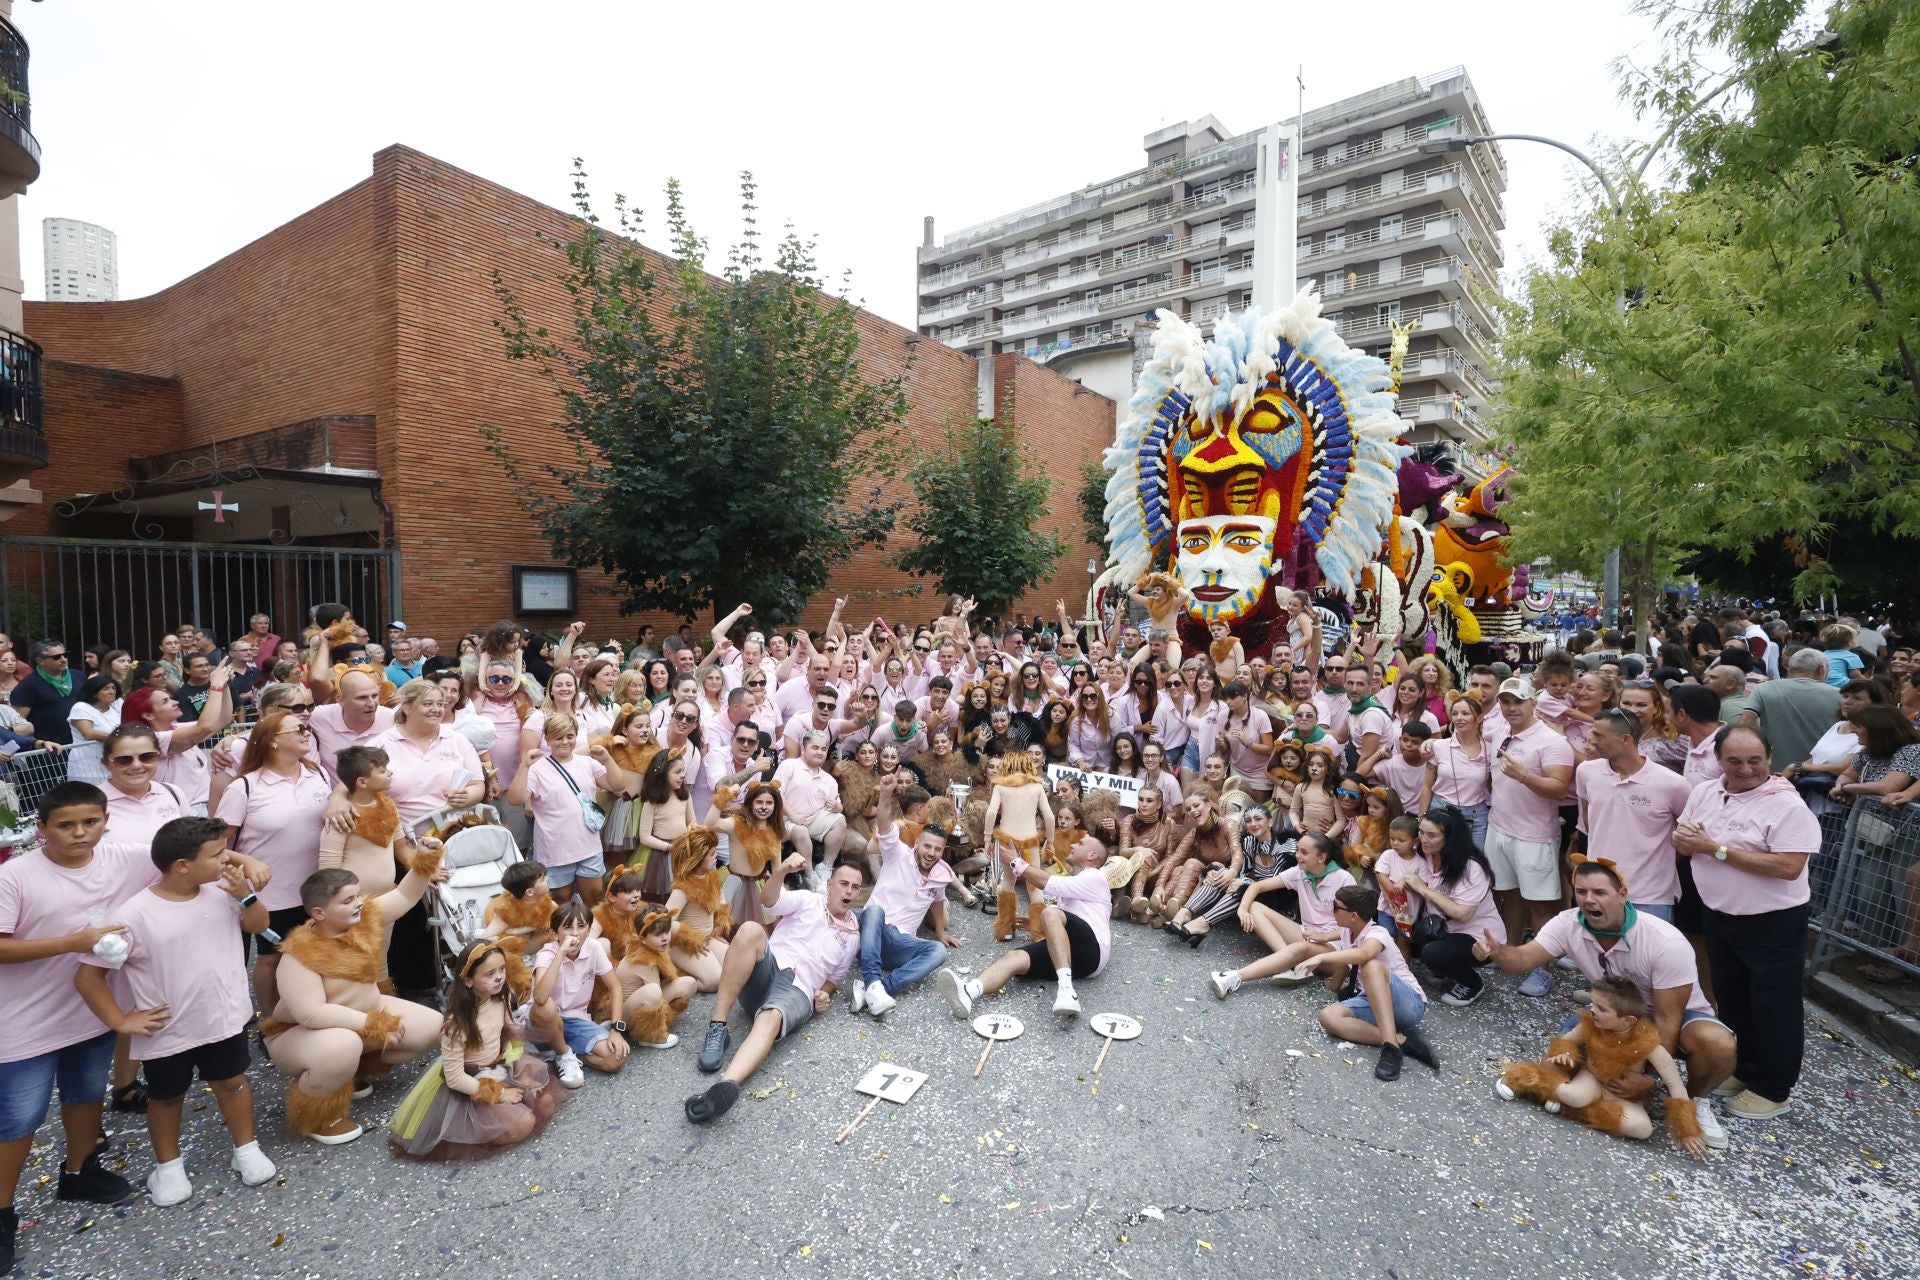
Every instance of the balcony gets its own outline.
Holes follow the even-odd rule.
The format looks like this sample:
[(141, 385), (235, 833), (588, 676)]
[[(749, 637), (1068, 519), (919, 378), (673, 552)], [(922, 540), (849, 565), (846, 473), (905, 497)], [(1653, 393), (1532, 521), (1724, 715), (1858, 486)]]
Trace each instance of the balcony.
[[(1491, 355), (1492, 348), (1485, 330), (1468, 315), (1465, 307), (1457, 303), (1450, 306), (1435, 306), (1408, 313), (1416, 323), (1415, 333), (1438, 335), (1450, 345), (1466, 346), (1470, 358), (1477, 356), (1483, 360)], [(1337, 314), (1330, 317), (1340, 335), (1350, 345), (1364, 348), (1390, 339), (1389, 320), (1376, 315), (1359, 320), (1344, 321)]]
[(1403, 384), (1426, 381), (1438, 382), (1450, 392), (1458, 392), (1483, 405), (1493, 398), (1494, 388), (1483, 370), (1472, 360), (1459, 351), (1443, 346), (1437, 349), (1410, 353), (1406, 359), (1402, 375)]
[[(10, 23), (0, 18), (0, 198), (23, 193), (40, 175), (41, 146), (30, 130), (29, 49), (26, 41)], [(36, 355), (36, 398), (38, 384)]]
[(1002, 296), (998, 285), (990, 285), (982, 289), (966, 294), (960, 294), (937, 300), (932, 304), (921, 307), (918, 321), (923, 324), (937, 323), (995, 303)]
[(42, 354), (38, 344), (23, 336), (0, 329), (0, 487), (4, 487), (47, 465), (49, 456), (43, 425)]
[(1397, 134), (1390, 131), (1366, 142), (1337, 150), (1331, 145), (1323, 155), (1306, 158), (1300, 166), (1300, 179), (1303, 184), (1336, 172), (1358, 176), (1394, 161), (1418, 155), (1421, 142), (1457, 136), (1464, 132), (1460, 119), (1455, 116), (1399, 130)]
[(1467, 402), (1466, 398), (1458, 393), (1399, 400), (1397, 407), (1398, 415), (1404, 420), (1422, 427), (1433, 428), (1441, 437), (1477, 445), (1490, 437), (1482, 417)]
[(1497, 210), (1490, 206), (1471, 177), (1457, 164), (1409, 175), (1398, 188), (1390, 188), (1382, 181), (1360, 189), (1342, 189), (1337, 197), (1328, 189), (1300, 199), (1297, 208), (1297, 223), (1303, 232), (1313, 223), (1336, 219), (1346, 221), (1357, 213), (1380, 214), (1438, 198), (1451, 209), (1471, 208), (1489, 237), (1502, 225)]
[(1412, 292), (1439, 292), (1451, 299), (1462, 295), (1473, 273), (1471, 267), (1451, 257), (1404, 263), (1395, 271), (1382, 271), (1332, 273), (1321, 288), (1329, 306), (1349, 307), (1376, 299)]
[(1408, 218), (1401, 222), (1352, 232), (1329, 232), (1301, 252), (1297, 259), (1302, 268), (1316, 268), (1350, 258), (1375, 258), (1384, 253), (1404, 253), (1417, 246), (1441, 247), (1456, 255), (1467, 254), (1482, 275), (1492, 279), (1500, 264), (1489, 252), (1489, 246), (1471, 233), (1462, 214), (1450, 211)]
[(1052, 294), (1069, 292), (1095, 282), (1101, 275), (1095, 263), (1089, 262), (1080, 267), (1062, 270), (1053, 277), (1030, 283), (1005, 285), (1002, 297), (1008, 303), (1038, 299)]

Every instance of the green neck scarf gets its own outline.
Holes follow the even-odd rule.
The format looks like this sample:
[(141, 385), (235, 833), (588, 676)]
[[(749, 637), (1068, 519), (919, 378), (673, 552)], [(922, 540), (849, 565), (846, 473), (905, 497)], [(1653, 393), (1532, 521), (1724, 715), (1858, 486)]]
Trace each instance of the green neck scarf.
[(66, 672), (57, 677), (47, 675), (44, 670), (39, 672), (42, 678), (59, 691), (63, 697), (72, 697), (73, 675), (70, 667)]
[(1594, 927), (1583, 912), (1581, 916), (1581, 924), (1592, 937), (1603, 939), (1623, 939), (1637, 922), (1637, 911), (1632, 903), (1628, 901), (1624, 911), (1621, 926), (1618, 930), (1603, 930)]
[(1385, 711), (1370, 694), (1358, 703), (1350, 704), (1349, 715), (1357, 715), (1369, 709)]

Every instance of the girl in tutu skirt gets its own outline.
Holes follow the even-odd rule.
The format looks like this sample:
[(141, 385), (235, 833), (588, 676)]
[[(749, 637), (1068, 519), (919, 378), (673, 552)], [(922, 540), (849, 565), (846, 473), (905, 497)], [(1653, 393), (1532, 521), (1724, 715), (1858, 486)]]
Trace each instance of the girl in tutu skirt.
[(735, 926), (748, 922), (765, 925), (767, 919), (760, 903), (760, 889), (781, 859), (781, 843), (790, 837), (801, 848), (811, 848), (805, 828), (785, 820), (779, 782), (753, 781), (740, 792), (729, 786), (718, 787), (704, 825), (729, 837), (729, 874), (724, 889)]
[[(651, 704), (643, 702), (638, 706), (625, 709), (616, 720), (611, 734), (602, 742), (619, 765), (633, 777), (643, 778), (647, 765), (658, 750), (650, 720)], [(609, 867), (618, 862), (626, 862), (637, 846), (642, 804), (637, 799), (620, 792), (614, 792), (603, 831), (606, 849), (615, 856), (606, 859)], [(621, 745), (614, 745), (616, 739), (621, 740)]]
[(536, 1135), (564, 1099), (566, 1091), (551, 1085), (545, 1063), (525, 1053), (523, 1029), (510, 1020), (506, 989), (506, 957), (497, 941), (481, 939), (469, 944), (457, 958), (441, 1040), (442, 1056), (407, 1096), (389, 1124), (390, 1144), (397, 1155), (434, 1160), (482, 1157)]

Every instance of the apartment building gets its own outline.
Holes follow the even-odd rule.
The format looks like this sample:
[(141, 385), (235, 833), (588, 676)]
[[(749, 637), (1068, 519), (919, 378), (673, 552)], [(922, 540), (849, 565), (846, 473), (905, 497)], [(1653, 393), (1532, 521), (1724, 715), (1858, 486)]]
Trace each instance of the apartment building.
[(46, 300), (64, 302), (114, 301), (118, 299), (117, 258), (117, 235), (108, 228), (76, 219), (51, 217), (43, 219), (43, 244)]
[[(1404, 372), (1401, 407), (1414, 443), (1446, 446), (1464, 463), (1481, 450), (1494, 325), (1486, 294), (1498, 289), (1506, 171), (1497, 143), (1475, 146), (1465, 153), (1432, 154), (1422, 144), (1492, 131), (1464, 67), (1406, 79), (1307, 112), (1284, 186), (1260, 181), (1255, 156), (1262, 131), (1236, 135), (1210, 115), (1147, 134), (1143, 168), (963, 230), (935, 242), (930, 218), (918, 256), (918, 325), (922, 335), (979, 357), (1012, 351), (1049, 365), (1124, 405), (1134, 372), (1150, 343), (1152, 314), (1163, 307), (1201, 326), (1252, 303), (1257, 279), (1269, 273), (1318, 286), (1328, 315), (1352, 344), (1386, 355), (1392, 320), (1417, 321)], [(1262, 200), (1293, 200), (1293, 263), (1266, 263), (1255, 251)]]

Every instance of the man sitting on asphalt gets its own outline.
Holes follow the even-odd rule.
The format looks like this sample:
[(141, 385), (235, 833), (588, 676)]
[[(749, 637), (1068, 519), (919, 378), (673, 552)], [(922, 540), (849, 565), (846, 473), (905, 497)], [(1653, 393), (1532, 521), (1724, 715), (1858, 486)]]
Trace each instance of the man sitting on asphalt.
[[(1073, 983), (1075, 973), (1086, 979), (1101, 973), (1110, 958), (1113, 889), (1102, 868), (1106, 859), (1105, 848), (1098, 839), (1088, 834), (1072, 846), (1068, 859), (1072, 874), (1052, 875), (1016, 856), (1006, 863), (1005, 875), (1023, 880), (1031, 893), (1042, 895), (1048, 903), (1041, 913), (1042, 940), (1008, 951), (992, 962), (977, 979), (964, 979), (951, 968), (942, 968), (936, 977), (956, 1016), (969, 1017), (977, 999), (1002, 990), (1015, 976), (1054, 981), (1058, 988), (1052, 1010), (1069, 1017), (1081, 1011)], [(1002, 857), (1010, 856), (1012, 847), (1002, 844)]]
[[(1590, 983), (1608, 975), (1630, 978), (1642, 990), (1668, 1053), (1688, 1061), (1688, 1086), (1709, 1148), (1725, 1149), (1728, 1135), (1711, 1106), (1712, 1091), (1731, 1075), (1736, 1061), (1736, 1039), (1730, 1028), (1719, 1020), (1700, 987), (1692, 949), (1683, 934), (1665, 921), (1635, 909), (1628, 900), (1628, 886), (1614, 866), (1604, 859), (1581, 860), (1573, 871), (1573, 895), (1577, 905), (1550, 918), (1531, 942), (1504, 946), (1485, 934), (1473, 947), (1476, 959), (1491, 960), (1509, 975), (1538, 970), (1559, 956), (1569, 956)], [(1610, 1091), (1630, 1098), (1649, 1091), (1655, 1078), (1640, 1073), (1625, 1080), (1602, 1081)], [(1563, 1031), (1573, 1026), (1578, 1014), (1568, 1019)]]
[[(878, 808), (874, 826), (880, 869), (868, 904), (857, 913), (860, 921), (859, 976), (849, 987), (854, 1012), (864, 1008), (878, 1018), (894, 1008), (897, 994), (941, 967), (949, 949), (962, 943), (947, 933), (945, 890), (955, 877), (952, 867), (943, 859), (949, 834), (940, 826), (918, 825), (910, 848), (902, 841), (897, 800), (923, 810), (928, 800), (924, 789), (909, 785), (910, 797), (896, 796), (904, 771), (878, 778)], [(918, 929), (931, 913), (938, 940), (919, 938)]]
[(738, 1099), (742, 1084), (762, 1065), (776, 1041), (793, 1034), (816, 1014), (823, 1013), (860, 948), (860, 925), (852, 906), (865, 880), (859, 866), (849, 862), (836, 866), (822, 893), (784, 889), (785, 876), (810, 870), (806, 854), (791, 854), (762, 888), (762, 904), (780, 926), (771, 940), (766, 929), (756, 922), (740, 923), (728, 945), (710, 1024), (696, 1066), (705, 1073), (719, 1070), (730, 1042), (726, 1022), (737, 1003), (753, 1011), (751, 1031), (718, 1083), (684, 1101), (685, 1115), (693, 1123), (707, 1123), (725, 1114)]

